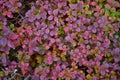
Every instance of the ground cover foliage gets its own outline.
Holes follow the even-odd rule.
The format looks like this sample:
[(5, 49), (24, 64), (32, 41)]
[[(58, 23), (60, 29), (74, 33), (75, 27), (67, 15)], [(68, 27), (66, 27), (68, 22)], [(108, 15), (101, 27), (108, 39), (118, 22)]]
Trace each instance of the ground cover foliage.
[(0, 0), (0, 80), (119, 80), (120, 78), (120, 0)]

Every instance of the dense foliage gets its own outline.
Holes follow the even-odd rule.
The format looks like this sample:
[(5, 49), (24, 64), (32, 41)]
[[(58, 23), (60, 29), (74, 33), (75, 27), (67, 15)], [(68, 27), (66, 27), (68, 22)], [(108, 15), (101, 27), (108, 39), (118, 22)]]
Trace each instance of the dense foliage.
[(120, 78), (120, 0), (0, 0), (0, 80), (119, 80)]

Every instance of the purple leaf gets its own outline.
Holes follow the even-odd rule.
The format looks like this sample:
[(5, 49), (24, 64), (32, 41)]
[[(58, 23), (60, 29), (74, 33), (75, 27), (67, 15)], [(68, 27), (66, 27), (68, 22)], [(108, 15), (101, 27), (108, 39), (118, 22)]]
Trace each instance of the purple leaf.
[(77, 7), (77, 5), (75, 4), (69, 4), (69, 5), (71, 9), (76, 9)]
[(8, 41), (8, 46), (11, 48), (15, 49), (15, 47), (12, 41)]
[(33, 50), (39, 53), (40, 51), (39, 47), (34, 47)]
[(0, 46), (5, 47), (7, 43), (7, 39), (5, 38), (0, 38)]
[(58, 15), (58, 9), (54, 9), (56, 10), (53, 10), (53, 13), (55, 16)]
[(48, 19), (48, 20), (52, 20), (53, 18), (53, 16), (49, 16)]
[(2, 62), (5, 67), (7, 64), (7, 60), (5, 56), (2, 57)]

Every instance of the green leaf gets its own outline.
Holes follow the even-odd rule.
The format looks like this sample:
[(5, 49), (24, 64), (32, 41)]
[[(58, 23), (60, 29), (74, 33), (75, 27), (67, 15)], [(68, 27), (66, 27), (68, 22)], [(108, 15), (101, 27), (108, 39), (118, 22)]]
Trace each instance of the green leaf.
[(118, 47), (120, 47), (120, 42), (118, 42)]
[(66, 57), (64, 56), (62, 56), (62, 61), (66, 61)]
[(111, 53), (107, 53), (107, 57), (111, 57), (112, 56)]
[(89, 60), (95, 58), (95, 56), (93, 55), (88, 55), (87, 58)]
[(80, 38), (79, 41), (81, 43), (85, 40), (82, 38)]
[(111, 15), (110, 10), (106, 9), (105, 8), (105, 13), (109, 15)]
[(118, 11), (114, 12), (116, 13), (111, 13), (110, 16), (112, 17), (116, 17), (120, 16), (120, 12)]
[(11, 23), (10, 26), (11, 30), (12, 29), (14, 28), (14, 24)]
[(2, 14), (2, 12), (0, 12), (0, 17)]
[(91, 80), (91, 75), (89, 74), (86, 76), (87, 80)]
[(10, 24), (10, 27), (13, 32), (15, 29), (14, 24)]
[(61, 80), (61, 78), (58, 78), (58, 80)]
[(43, 60), (44, 57), (40, 55), (37, 55), (36, 57), (37, 63), (41, 64)]
[(50, 22), (49, 20), (48, 20), (46, 20), (46, 24), (48, 24), (49, 26)]
[(72, 3), (77, 3), (79, 1), (77, 0), (71, 0)]
[(120, 37), (119, 37), (115, 40), (120, 40)]
[(0, 77), (3, 77), (4, 76), (4, 72), (2, 71), (0, 71)]
[(119, 31), (114, 34), (117, 35), (120, 37), (120, 31)]
[(94, 15), (93, 11), (91, 14), (87, 14), (87, 17), (90, 18), (94, 16)]
[(25, 57), (26, 59), (30, 59), (30, 55), (26, 55)]
[(0, 31), (2, 28), (2, 22), (0, 22)]
[(23, 78), (19, 76), (17, 76), (16, 80), (23, 80)]
[(61, 17), (59, 20), (59, 21), (61, 24), (63, 20), (62, 19)]
[(63, 26), (59, 26), (58, 36), (64, 36), (65, 34)]
[(88, 5), (89, 4), (85, 5), (85, 9), (87, 10), (91, 7)]
[(112, 42), (109, 47), (111, 49), (115, 48), (114, 47)]
[(70, 13), (68, 15), (69, 18), (73, 17), (72, 16), (71, 10)]
[(44, 47), (42, 46), (40, 46), (40, 50), (44, 50)]
[(100, 3), (102, 3), (106, 0), (99, 0)]
[(18, 59), (21, 60), (23, 56), (23, 54), (18, 54)]
[(72, 46), (74, 47), (78, 44), (76, 42), (72, 42)]

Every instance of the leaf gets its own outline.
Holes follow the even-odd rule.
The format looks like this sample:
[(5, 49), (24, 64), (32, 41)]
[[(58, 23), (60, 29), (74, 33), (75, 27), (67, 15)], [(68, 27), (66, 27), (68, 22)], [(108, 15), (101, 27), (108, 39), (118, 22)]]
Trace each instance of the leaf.
[(17, 4), (18, 7), (21, 7), (22, 5), (19, 1)]
[(58, 36), (59, 35), (60, 36), (64, 36), (65, 34), (63, 26), (59, 26)]
[(87, 10), (91, 7), (88, 5), (89, 4), (85, 5), (85, 9)]
[(39, 53), (40, 52), (40, 48), (38, 47), (34, 47), (33, 50)]
[(78, 44), (75, 42), (76, 41), (72, 42), (72, 46), (74, 47)]
[(115, 12), (110, 14), (111, 17), (119, 17), (120, 15), (120, 10), (119, 10)]
[(111, 14), (110, 11), (111, 10), (105, 9), (105, 13), (109, 15)]
[(14, 35), (11, 37), (13, 41), (14, 40), (18, 38), (18, 35), (14, 34), (16, 35)]
[(25, 55), (26, 60), (27, 59), (30, 59), (30, 55)]
[(2, 22), (0, 22), (0, 31), (2, 28)]
[(19, 53), (17, 56), (19, 60), (22, 60), (23, 54)]
[(117, 35), (120, 37), (120, 31), (119, 31), (114, 34)]
[(82, 38), (80, 38), (79, 41), (81, 43), (85, 40)]
[(14, 24), (10, 24), (10, 27), (13, 32), (15, 29)]
[(62, 18), (60, 18), (59, 21), (61, 24), (63, 22)]
[(58, 80), (61, 80), (61, 78), (58, 78)]
[(72, 3), (76, 3), (80, 0), (67, 0), (68, 2)]
[(93, 55), (88, 55), (87, 58), (88, 60), (93, 59), (96, 57)]
[(23, 78), (19, 76), (17, 76), (16, 80), (23, 80)]
[(0, 71), (0, 77), (3, 77), (4, 76), (4, 72), (2, 71)]
[(112, 56), (111, 53), (107, 53), (107, 57), (111, 57)]
[(8, 46), (11, 48), (15, 49), (15, 47), (12, 41), (8, 41)]
[(43, 57), (39, 55), (36, 56), (37, 63), (41, 64), (43, 60)]
[(10, 26), (11, 30), (12, 29), (14, 28), (14, 24), (11, 23)]
[(0, 46), (5, 47), (7, 44), (7, 39), (5, 38), (0, 38)]
[(100, 3), (102, 3), (106, 0), (99, 0)]
[(91, 80), (91, 75), (89, 74), (86, 76), (87, 80)]
[(13, 18), (12, 12), (8, 11), (7, 10), (6, 14), (9, 18)]
[(5, 56), (3, 56), (1, 60), (2, 60), (3, 65), (6, 66), (7, 64), (7, 60)]
[(120, 38), (119, 36), (118, 38), (115, 39), (119, 41), (120, 39)]
[(64, 56), (62, 56), (62, 61), (66, 61), (66, 57)]
[(33, 32), (31, 28), (28, 26), (26, 30), (29, 35), (31, 36)]

